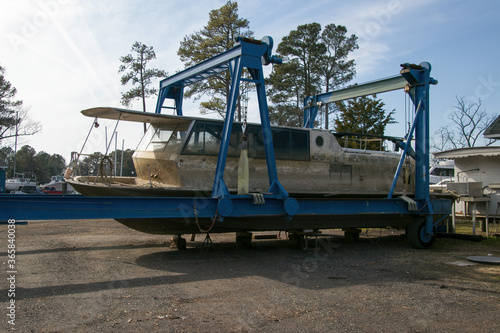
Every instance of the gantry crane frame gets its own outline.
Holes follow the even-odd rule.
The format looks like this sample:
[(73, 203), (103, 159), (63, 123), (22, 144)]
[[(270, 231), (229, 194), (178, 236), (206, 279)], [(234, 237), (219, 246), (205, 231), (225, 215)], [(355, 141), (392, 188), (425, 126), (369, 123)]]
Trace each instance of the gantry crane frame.
[[(96, 219), (101, 218), (123, 219), (142, 218), (147, 224), (147, 219), (185, 219), (188, 224), (199, 218), (215, 218), (219, 221), (255, 218), (282, 218), (284, 222), (282, 231), (290, 228), (287, 222), (297, 218), (310, 221), (310, 228), (315, 229), (326, 225), (324, 221), (336, 216), (356, 215), (366, 217), (403, 216), (410, 217), (411, 223), (400, 225), (408, 227), (408, 236), (412, 246), (422, 248), (431, 246), (435, 237), (434, 226), (451, 212), (451, 198), (431, 198), (429, 194), (429, 86), (438, 82), (430, 77), (431, 65), (425, 62), (418, 65), (404, 64), (399, 76), (305, 98), (304, 112), (305, 126), (312, 127), (319, 107), (326, 103), (398, 89), (405, 88), (415, 106), (415, 121), (407, 138), (391, 190), (386, 198), (341, 199), (337, 198), (292, 198), (278, 180), (265, 87), (263, 65), (280, 64), (282, 60), (272, 54), (273, 40), (267, 36), (260, 40), (239, 38), (235, 47), (201, 63), (171, 76), (161, 81), (155, 113), (160, 113), (165, 108), (174, 108), (178, 116), (183, 116), (182, 105), (185, 87), (229, 70), (231, 77), (231, 85), (211, 197), (177, 198), (167, 197), (163, 198), (135, 197), (23, 196), (0, 195), (0, 220)], [(256, 202), (254, 195), (239, 195), (230, 193), (223, 179), (234, 116), (241, 80), (255, 84), (264, 141), (269, 183), (269, 191), (260, 195), (261, 199)], [(394, 187), (402, 167), (402, 162), (411, 149), (413, 134), (415, 141), (416, 190), (414, 198), (393, 197)], [(243, 68), (250, 73), (251, 79), (242, 78)], [(165, 106), (165, 100), (172, 100), (174, 106)], [(315, 218), (324, 222), (315, 226)]]

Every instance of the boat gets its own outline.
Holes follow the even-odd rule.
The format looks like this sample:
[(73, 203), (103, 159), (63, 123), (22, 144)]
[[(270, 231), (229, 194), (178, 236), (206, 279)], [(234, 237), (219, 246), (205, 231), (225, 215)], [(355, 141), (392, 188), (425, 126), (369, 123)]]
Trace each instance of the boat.
[[(133, 160), (137, 177), (117, 177), (103, 173), (97, 176), (75, 175), (66, 181), (84, 196), (137, 196), (152, 197), (165, 196), (178, 197), (211, 196), (224, 120), (148, 113), (117, 108), (93, 108), (81, 111), (84, 115), (92, 118), (119, 119), (123, 121), (146, 122), (151, 124), (134, 151)], [(278, 175), (281, 183), (293, 197), (347, 197), (386, 196), (390, 189), (400, 157), (400, 153), (342, 147), (336, 137), (330, 130), (272, 126), (273, 139)], [(248, 124), (246, 132), (249, 162), (249, 193), (265, 193), (268, 188), (268, 180), (261, 124)], [(238, 163), (241, 150), (242, 134), (241, 123), (235, 122), (232, 129), (224, 179), (230, 193), (236, 193), (238, 186)], [(402, 172), (396, 185), (396, 193), (412, 195), (415, 189), (412, 180), (414, 166), (410, 164)]]
[(55, 176), (51, 176), (51, 181), (48, 183), (44, 184), (40, 186), (43, 193), (50, 194), (71, 194), (75, 192), (75, 190), (71, 185), (67, 184), (65, 180), (63, 175), (57, 175)]
[(452, 182), (454, 179), (454, 162), (446, 160), (447, 161), (440, 161), (430, 168), (429, 175), (429, 181), (430, 185), (446, 182)]
[[(111, 159), (104, 156), (101, 161), (99, 176), (78, 175), (77, 158), (73, 158), (71, 174), (66, 180), (76, 191), (85, 196), (194, 198), (211, 197), (224, 121), (212, 119), (151, 113), (108, 107), (101, 107), (81, 111), (87, 117), (149, 123), (149, 127), (132, 155), (137, 177), (117, 177), (112, 174)], [(271, 126), (278, 176), (282, 185), (293, 198), (319, 199), (352, 198), (357, 201), (366, 198), (385, 198), (390, 190), (401, 155), (395, 152), (345, 148), (331, 131), (320, 129)], [(214, 225), (212, 219), (200, 218), (186, 220), (182, 218), (115, 219), (126, 226), (145, 233), (179, 235), (191, 233), (203, 233), (205, 229), (214, 232), (238, 232), (276, 230), (287, 230), (289, 224), (285, 218), (269, 218), (263, 219), (224, 219), (225, 223)], [(261, 124), (248, 124), (246, 129), (248, 145), (249, 171), (249, 194), (257, 196), (268, 194), (269, 186)], [(238, 164), (241, 150), (242, 132), (242, 123), (234, 122), (232, 129), (225, 169), (224, 180), (231, 194), (238, 194)], [(403, 167), (396, 184), (394, 195), (412, 197), (415, 192), (414, 179), (415, 175), (414, 160), (410, 159)], [(384, 216), (383, 220), (364, 220), (363, 224), (367, 226), (391, 225), (391, 218), (398, 219), (393, 225), (400, 224), (401, 217)], [(311, 225), (309, 217), (294, 217), (294, 226), (298, 229), (308, 229)], [(332, 221), (318, 218), (314, 228), (332, 228)], [(339, 219), (336, 223), (340, 226), (353, 224)]]
[(31, 195), (44, 194), (38, 186), (28, 185), (22, 185), (24, 186), (20, 186), (19, 190), (9, 192), (11, 193), (9, 194), (16, 194)]
[(36, 177), (34, 173), (30, 172), (25, 172), (23, 173), (15, 173), (14, 178), (12, 178), (6, 179), (5, 184), (5, 188), (6, 192), (11, 192), (20, 191), (21, 187), (25, 186), (29, 186), (32, 187), (37, 185), (36, 181)]

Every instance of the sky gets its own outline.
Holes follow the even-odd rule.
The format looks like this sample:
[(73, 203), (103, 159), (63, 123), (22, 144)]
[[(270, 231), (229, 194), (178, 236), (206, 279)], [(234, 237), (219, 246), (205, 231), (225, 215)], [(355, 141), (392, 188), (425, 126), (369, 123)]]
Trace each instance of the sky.
[[(149, 63), (150, 68), (160, 68), (172, 74), (185, 68), (176, 53), (184, 37), (202, 29), (209, 19), (209, 12), (224, 5), (226, 0), (151, 1), (123, 0), (22, 0), (0, 2), (0, 65), (6, 69), (5, 77), (18, 89), (17, 99), (23, 100), (32, 120), (39, 122), (44, 128), (39, 134), (21, 139), (20, 145), (29, 144), (38, 151), (62, 155), (69, 163), (71, 151), (80, 151), (94, 119), (82, 116), (80, 111), (88, 108), (106, 106), (120, 107), (121, 93), (133, 88), (120, 83), (119, 58), (130, 53), (132, 45), (136, 40), (154, 48), (157, 58)], [(305, 2), (300, 0), (239, 0), (239, 17), (247, 19), (256, 39), (270, 35), (278, 46), (282, 38), (300, 25), (315, 22), (325, 26), (331, 23), (347, 26), (348, 34), (357, 34), (359, 47), (351, 56), (355, 59), (357, 75), (351, 83), (361, 83), (399, 74), (401, 63), (419, 63), (427, 60), (432, 66), (431, 76), (439, 81), (438, 86), (432, 86), (430, 94), (431, 133), (443, 126), (452, 125), (449, 119), (458, 95), (474, 102), (481, 98), (483, 109), (494, 116), (500, 114), (500, 19), (500, 2), (492, 0), (415, 0), (411, 1), (395, 0), (313, 0)], [(385, 102), (387, 111), (394, 110), (397, 123), (387, 127), (386, 135), (403, 136), (408, 128), (405, 122), (405, 97), (402, 91), (377, 95)], [(142, 125), (122, 122), (118, 128), (118, 150), (123, 145), (134, 150), (142, 135)], [(110, 137), (115, 124), (111, 121), (102, 121), (101, 126), (93, 131), (83, 152), (105, 151), (105, 127)], [(188, 100), (183, 104), (185, 115), (198, 115), (198, 101)], [(250, 102), (249, 120), (258, 120), (258, 111)], [(151, 97), (147, 103), (148, 111), (154, 112), (157, 97)], [(141, 103), (137, 100), (130, 109), (141, 110)]]

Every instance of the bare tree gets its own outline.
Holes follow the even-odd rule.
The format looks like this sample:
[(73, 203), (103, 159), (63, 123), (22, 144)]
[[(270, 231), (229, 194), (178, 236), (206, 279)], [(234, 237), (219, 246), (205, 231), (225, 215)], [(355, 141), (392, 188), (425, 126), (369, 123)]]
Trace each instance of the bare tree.
[(431, 144), (431, 148), (435, 151), (442, 151), (450, 149), (454, 149), (458, 148), (457, 143), (456, 145), (455, 135), (454, 131), (450, 129), (450, 126), (444, 126), (437, 129), (434, 133)]
[[(42, 130), (42, 125), (38, 122), (34, 121), (29, 117), (28, 112), (28, 108), (20, 107), (17, 111), (13, 112), (4, 122), (5, 118), (0, 119), (0, 146), (3, 146), (2, 140), (12, 138), (28, 136), (34, 135)], [(8, 121), (10, 118), (10, 122)]]
[(17, 89), (8, 81), (4, 77), (5, 67), (0, 66), (0, 146), (6, 145), (4, 139), (15, 138), (17, 141), (17, 137), (33, 135), (41, 131), (41, 124), (30, 119), (28, 115), (28, 108), (23, 107), (23, 102), (20, 100), (16, 100)]
[(476, 102), (467, 100), (468, 98), (456, 96), (457, 102), (452, 113), (448, 114), (448, 119), (450, 119), (454, 125), (451, 129), (449, 126), (444, 126), (438, 129), (435, 133), (435, 137), (433, 140), (433, 148), (437, 150), (454, 149), (468, 147), (474, 147), (484, 131), (495, 117), (494, 115), (488, 113), (482, 106), (482, 101), (478, 98)]

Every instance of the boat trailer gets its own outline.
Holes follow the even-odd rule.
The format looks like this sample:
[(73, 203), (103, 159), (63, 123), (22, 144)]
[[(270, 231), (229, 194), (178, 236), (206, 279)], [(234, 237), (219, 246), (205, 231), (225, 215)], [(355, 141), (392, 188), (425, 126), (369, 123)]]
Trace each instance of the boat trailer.
[[(429, 248), (435, 239), (435, 226), (451, 214), (452, 198), (429, 197), (429, 87), (438, 82), (430, 76), (431, 66), (426, 62), (416, 65), (404, 64), (398, 76), (304, 98), (304, 127), (313, 128), (319, 107), (328, 103), (400, 89), (404, 89), (409, 95), (415, 107), (414, 121), (405, 141), (399, 144), (403, 152), (390, 190), (386, 197), (340, 198), (326, 197), (316, 198), (295, 198), (290, 196), (278, 179), (264, 80), (263, 65), (280, 64), (282, 59), (272, 54), (273, 42), (271, 37), (266, 36), (261, 40), (239, 38), (235, 47), (214, 57), (173, 75), (161, 81), (155, 113), (160, 113), (165, 108), (174, 109), (178, 116), (183, 116), (182, 105), (185, 87), (229, 70), (231, 78), (230, 90), (211, 197), (102, 197), (31, 195), (0, 195), (0, 221), (86, 219), (109, 219), (142, 221), (146, 225), (148, 220), (182, 221), (183, 225), (192, 225), (200, 219), (206, 219), (216, 224), (213, 232), (238, 231), (258, 231), (251, 225), (254, 220), (270, 221), (269, 230), (283, 230), (300, 233), (309, 230), (392, 226), (407, 227), (407, 234), (411, 245), (416, 248)], [(269, 190), (265, 193), (231, 194), (223, 180), (230, 138), (241, 81), (253, 83), (256, 87), (269, 182)], [(415, 158), (415, 196), (395, 196), (394, 189), (407, 155)], [(251, 78), (241, 77), (245, 68)], [(166, 100), (170, 100), (174, 106), (164, 106)], [(411, 147), (412, 139), (415, 144)]]

